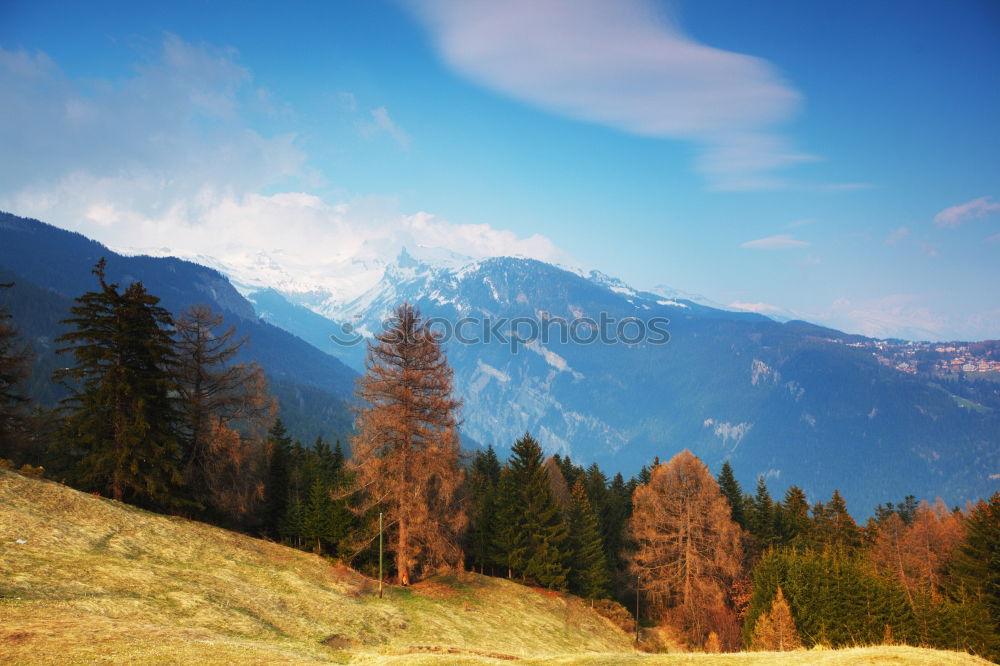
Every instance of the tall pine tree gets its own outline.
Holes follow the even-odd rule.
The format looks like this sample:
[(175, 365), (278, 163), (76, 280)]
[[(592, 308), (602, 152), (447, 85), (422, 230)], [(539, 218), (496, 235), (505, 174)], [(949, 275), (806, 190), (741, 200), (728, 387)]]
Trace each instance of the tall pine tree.
[(979, 598), (989, 610), (996, 636), (1000, 636), (1000, 491), (992, 495), (988, 501), (980, 501), (965, 518), (966, 536), (959, 546), (951, 565), (951, 574), (958, 587), (971, 596)]
[(608, 574), (598, 522), (587, 496), (582, 479), (578, 479), (571, 492), (571, 500), (568, 516), (568, 545), (570, 570), (569, 577), (569, 590), (580, 596), (589, 599), (604, 598), (608, 593)]
[(59, 434), (60, 449), (75, 462), (76, 481), (87, 489), (106, 491), (114, 498), (157, 507), (172, 507), (184, 504), (181, 468), (183, 453), (179, 428), (180, 414), (173, 396), (176, 392), (175, 371), (177, 364), (170, 334), (171, 318), (139, 281), (122, 290), (105, 280), (105, 260), (100, 260), (94, 270), (100, 289), (81, 295), (65, 323), (74, 329), (57, 339), (66, 346), (57, 351), (74, 355), (76, 366), (55, 372), (56, 379), (65, 382), (72, 394), (63, 403), (67, 414)]
[(498, 511), (497, 548), (509, 569), (523, 580), (551, 589), (566, 589), (568, 571), (564, 564), (567, 532), (558, 503), (552, 491), (550, 476), (541, 448), (530, 434), (526, 433), (514, 443), (501, 483)]
[(750, 531), (760, 548), (767, 548), (775, 543), (775, 511), (774, 504), (767, 487), (763, 475), (760, 475), (750, 509), (749, 523)]
[(469, 558), (471, 566), (483, 573), (488, 567), (492, 568), (495, 561), (493, 541), (497, 526), (497, 498), (501, 466), (491, 444), (485, 451), (477, 451), (474, 457), (470, 477), (471, 502), (470, 527), (468, 536), (469, 550)]
[(743, 529), (747, 529), (747, 522), (744, 507), (744, 498), (742, 489), (735, 477), (731, 466), (728, 460), (724, 462), (717, 480), (721, 491), (729, 504), (731, 509), (733, 521)]
[[(16, 441), (20, 437), (26, 418), (24, 409), (28, 401), (24, 393), (24, 383), (29, 376), (31, 355), (28, 347), (20, 341), (17, 330), (6, 307), (0, 305), (0, 457), (15, 457)], [(13, 284), (0, 284), (0, 289), (11, 288)]]

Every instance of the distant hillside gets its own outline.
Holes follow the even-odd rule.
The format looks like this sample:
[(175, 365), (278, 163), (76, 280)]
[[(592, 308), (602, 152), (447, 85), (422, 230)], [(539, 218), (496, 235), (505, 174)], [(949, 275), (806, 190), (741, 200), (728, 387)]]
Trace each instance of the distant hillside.
[(639, 655), (632, 650), (630, 637), (574, 597), (527, 588), (508, 581), (470, 574), (433, 580), (405, 588), (387, 587), (384, 600), (377, 599), (375, 582), (317, 556), (184, 519), (156, 514), (0, 469), (0, 664), (111, 663), (115, 664), (506, 663), (516, 660), (534, 664), (755, 664), (900, 664), (945, 665), (986, 664), (965, 654), (898, 647), (832, 651), (722, 655)]
[(63, 330), (58, 321), (67, 317), (74, 298), (98, 285), (91, 271), (98, 259), (107, 258), (107, 280), (125, 285), (138, 279), (175, 315), (193, 304), (206, 303), (225, 316), (225, 326), (234, 325), (249, 340), (241, 352), (240, 360), (261, 362), (271, 380), (272, 391), (279, 399), (283, 416), (291, 433), (310, 443), (319, 433), (329, 438), (345, 435), (350, 429), (351, 417), (345, 401), (352, 397), (355, 371), (287, 331), (258, 319), (253, 306), (217, 271), (180, 259), (122, 256), (79, 234), (65, 231), (44, 223), (0, 212), (0, 282), (15, 282), (15, 288), (0, 296), (8, 304), (24, 337), (30, 341), (38, 356), (32, 383), (32, 395), (44, 404), (52, 404), (61, 396), (59, 388), (48, 381), (53, 368), (67, 362), (68, 358), (56, 356), (53, 341)]

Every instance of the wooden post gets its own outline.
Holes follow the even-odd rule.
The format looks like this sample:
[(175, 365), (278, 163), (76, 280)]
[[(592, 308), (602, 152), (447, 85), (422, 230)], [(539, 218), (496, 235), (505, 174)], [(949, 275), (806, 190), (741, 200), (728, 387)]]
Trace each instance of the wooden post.
[(639, 628), (639, 607), (640, 591), (639, 593), (640, 579), (637, 575), (636, 596), (636, 610), (635, 614), (636, 642), (637, 647), (640, 639)]
[(379, 518), (379, 598), (383, 599), (383, 515), (380, 511)]

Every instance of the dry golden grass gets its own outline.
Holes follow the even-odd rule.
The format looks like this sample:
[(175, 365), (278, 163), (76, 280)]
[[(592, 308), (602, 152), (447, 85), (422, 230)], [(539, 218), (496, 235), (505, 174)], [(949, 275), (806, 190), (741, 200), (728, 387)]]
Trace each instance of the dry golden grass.
[(154, 514), (47, 482), (0, 470), (0, 663), (137, 662), (289, 663), (307, 661), (347, 661), (354, 655), (429, 654), (483, 658), (494, 655), (533, 656), (585, 651), (629, 652), (629, 637), (573, 597), (544, 594), (507, 581), (474, 575), (417, 585), (408, 589), (388, 588), (386, 600), (377, 600), (373, 583), (350, 569), (335, 566), (319, 557), (196, 522)]
[(967, 655), (906, 648), (870, 648), (857, 650), (771, 654), (712, 655), (640, 655), (631, 650), (631, 638), (574, 597), (547, 594), (503, 580), (470, 574), (419, 584), (408, 589), (388, 588), (386, 599), (377, 600), (372, 582), (353, 571), (309, 554), (194, 522), (151, 513), (0, 469), (0, 664), (126, 663), (134, 664), (463, 663), (509, 663), (512, 657), (530, 663), (585, 664), (671, 663), (728, 664), (985, 664)]

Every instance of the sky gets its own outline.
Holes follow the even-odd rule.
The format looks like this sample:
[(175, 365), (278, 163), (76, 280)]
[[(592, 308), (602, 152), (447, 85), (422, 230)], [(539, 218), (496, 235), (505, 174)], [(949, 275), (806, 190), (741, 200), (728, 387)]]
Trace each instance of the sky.
[(852, 332), (920, 339), (1000, 339), (1000, 5), (993, 0), (896, 1), (584, 0), (375, 0), (266, 4), (261, 2), (79, 3), (3, 0), (0, 17), (0, 209), (78, 231), (116, 248), (166, 248), (179, 254), (230, 257), (265, 251), (292, 265), (322, 271), (387, 243), (434, 245), (474, 257), (510, 254), (606, 272), (640, 288), (662, 286), (694, 293), (730, 307), (808, 319)]

